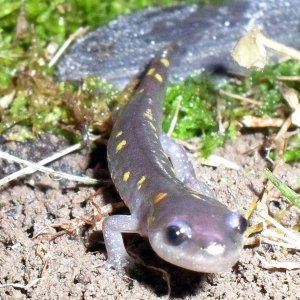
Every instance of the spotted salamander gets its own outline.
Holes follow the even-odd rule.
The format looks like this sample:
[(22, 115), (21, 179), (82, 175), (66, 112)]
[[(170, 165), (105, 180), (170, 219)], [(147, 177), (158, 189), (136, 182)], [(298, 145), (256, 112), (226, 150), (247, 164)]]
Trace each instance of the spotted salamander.
[(108, 142), (108, 163), (112, 179), (121, 197), (130, 210), (131, 215), (113, 215), (106, 218), (103, 223), (103, 232), (108, 254), (107, 265), (121, 271), (130, 260), (124, 246), (121, 232), (137, 233), (148, 238), (153, 249), (160, 257), (171, 263), (184, 268), (200, 272), (218, 272), (226, 270), (232, 266), (238, 259), (242, 244), (242, 235), (246, 227), (246, 221), (239, 213), (229, 211), (224, 205), (217, 201), (213, 192), (202, 182), (197, 180), (194, 170), (183, 148), (161, 131), (162, 112), (162, 101), (167, 80), (167, 73), (175, 50), (171, 47), (162, 51), (150, 64), (145, 76), (141, 81), (133, 97), (122, 110), (117, 118)]
[(112, 215), (103, 221), (103, 231), (108, 253), (107, 265), (122, 271), (130, 260), (123, 243), (121, 232), (135, 232), (148, 237), (152, 247), (157, 254), (167, 261), (184, 268), (200, 272), (218, 272), (230, 268), (238, 259), (242, 241), (242, 234), (246, 227), (246, 221), (240, 214), (230, 211), (216, 200), (214, 193), (202, 182), (198, 181), (183, 149), (161, 131), (160, 127), (162, 115), (161, 103), (166, 83), (168, 72), (171, 80), (175, 81), (185, 77), (195, 70), (203, 71), (208, 70), (240, 71), (233, 63), (229, 53), (237, 39), (254, 24), (258, 24), (269, 36), (294, 47), (299, 47), (300, 9), (299, 0), (235, 0), (223, 5), (180, 5), (162, 8), (151, 8), (120, 17), (93, 31), (77, 41), (58, 63), (57, 79), (77, 81), (88, 75), (103, 77), (121, 89), (144, 70), (146, 66), (158, 51), (173, 42), (177, 43), (176, 57), (170, 65), (172, 49), (165, 50), (152, 61), (133, 98), (123, 109), (115, 123), (108, 145), (108, 160), (112, 178), (122, 198), (130, 209), (131, 215)]
[(230, 52), (237, 40), (255, 24), (259, 25), (268, 36), (293, 47), (300, 48), (300, 5), (299, 0), (237, 0), (229, 1), (222, 5), (180, 5), (169, 7), (160, 7), (150, 8), (120, 17), (89, 33), (74, 44), (58, 64), (57, 76), (59, 80), (70, 80), (77, 81), (87, 76), (100, 76), (121, 89), (129, 82), (139, 75), (144, 69), (156, 52), (174, 40), (178, 45), (178, 58), (170, 68), (169, 78), (174, 82), (186, 77), (194, 71), (209, 71), (223, 74), (230, 73), (244, 73), (245, 71), (233, 63)]

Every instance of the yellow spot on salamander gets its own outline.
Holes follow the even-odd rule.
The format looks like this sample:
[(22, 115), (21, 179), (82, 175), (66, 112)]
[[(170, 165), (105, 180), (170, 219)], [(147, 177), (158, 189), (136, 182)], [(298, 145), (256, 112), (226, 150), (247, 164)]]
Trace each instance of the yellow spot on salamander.
[(144, 114), (146, 118), (147, 117), (150, 121), (153, 121), (153, 117), (152, 110), (151, 109), (147, 109)]
[(111, 177), (113, 181), (115, 180), (115, 176), (114, 172), (111, 172)]
[(131, 173), (130, 171), (126, 171), (128, 172), (124, 172), (123, 175), (123, 181), (126, 182), (127, 182), (130, 177)]
[(160, 74), (156, 73), (155, 76), (155, 77), (159, 82), (163, 82), (163, 78)]
[(170, 63), (168, 59), (164, 58), (163, 58), (160, 60), (162, 64), (166, 67), (169, 67)]
[(166, 199), (167, 193), (161, 192), (157, 194), (156, 194), (153, 199), (154, 204), (156, 204), (163, 200), (165, 197)]
[(201, 193), (197, 191), (196, 191), (193, 189), (189, 189), (189, 192), (194, 196), (197, 198), (202, 199), (201, 197)]
[(125, 141), (127, 140), (122, 140), (116, 147), (116, 153), (123, 149), (125, 146), (127, 142)]
[(193, 194), (193, 196), (199, 199), (202, 199), (200, 195), (201, 194)]
[(142, 88), (136, 92), (138, 93), (136, 94), (140, 94), (144, 92), (144, 89)]
[(150, 121), (148, 122), (153, 131), (156, 132), (157, 130), (153, 123)]
[(151, 75), (150, 76), (154, 74), (155, 72), (155, 68), (150, 68), (147, 73), (147, 75)]
[(123, 133), (124, 132), (120, 131), (116, 134), (116, 137), (120, 137)]
[(139, 191), (141, 187), (144, 183), (146, 179), (146, 176), (142, 176), (137, 183), (137, 187)]

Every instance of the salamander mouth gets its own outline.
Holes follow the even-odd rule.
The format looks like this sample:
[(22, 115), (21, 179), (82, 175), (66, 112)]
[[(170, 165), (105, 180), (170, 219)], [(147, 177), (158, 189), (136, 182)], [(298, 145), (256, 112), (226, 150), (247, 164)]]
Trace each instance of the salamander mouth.
[[(171, 259), (165, 258), (164, 259), (173, 264), (186, 269), (197, 272), (204, 273), (214, 273), (225, 272), (229, 270), (238, 260), (240, 253), (239, 249), (228, 254), (223, 255), (224, 249), (222, 246), (214, 248), (214, 255), (212, 255), (212, 249), (207, 249), (200, 251), (197, 255), (189, 256), (189, 254), (186, 254), (186, 257), (191, 259), (180, 258), (175, 260), (172, 257)], [(218, 250), (222, 254), (217, 254)], [(210, 254), (207, 253), (210, 252)]]
[[(161, 232), (149, 237), (149, 239), (153, 250), (163, 259), (176, 266), (200, 273), (215, 273), (227, 271), (238, 261), (242, 247), (241, 239), (237, 242), (233, 242), (229, 245), (220, 241), (213, 241), (209, 242), (204, 246), (194, 243), (191, 240), (185, 239), (179, 235), (175, 240), (173, 245), (168, 243)], [(174, 232), (172, 232), (173, 237)]]

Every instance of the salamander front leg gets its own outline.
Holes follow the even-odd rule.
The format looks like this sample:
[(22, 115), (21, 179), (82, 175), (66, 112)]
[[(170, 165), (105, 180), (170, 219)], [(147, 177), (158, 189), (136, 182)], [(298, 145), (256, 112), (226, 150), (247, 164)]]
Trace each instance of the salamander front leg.
[(102, 228), (104, 237), (105, 244), (107, 249), (108, 258), (106, 262), (106, 266), (114, 268), (118, 273), (123, 274), (125, 268), (133, 264), (133, 258), (129, 256), (125, 248), (122, 236), (122, 232), (133, 233), (138, 232), (138, 224), (137, 219), (132, 216), (128, 215), (114, 215), (108, 217), (104, 220)]
[(194, 189), (195, 191), (199, 192), (204, 195), (215, 199), (215, 194), (205, 183), (198, 180), (195, 173), (194, 169), (183, 147), (178, 144), (172, 139), (165, 134), (161, 134), (160, 141), (164, 151), (170, 158), (175, 171), (176, 176), (190, 188)]

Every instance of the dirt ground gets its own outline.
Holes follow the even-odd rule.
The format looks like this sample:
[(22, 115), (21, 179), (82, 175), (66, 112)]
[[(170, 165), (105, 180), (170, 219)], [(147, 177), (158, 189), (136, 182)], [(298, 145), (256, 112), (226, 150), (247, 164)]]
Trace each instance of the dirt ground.
[[(263, 244), (244, 248), (240, 260), (230, 271), (219, 274), (199, 274), (175, 267), (157, 258), (146, 241), (134, 235), (127, 235), (125, 238), (128, 250), (153, 268), (143, 266), (128, 278), (119, 277), (114, 270), (108, 270), (103, 267), (106, 255), (101, 232), (101, 221), (75, 229), (68, 235), (61, 227), (71, 228), (79, 217), (90, 220), (98, 211), (89, 199), (99, 206), (118, 201), (118, 196), (111, 186), (100, 189), (59, 180), (40, 173), (14, 181), (0, 190), (0, 299), (155, 299), (168, 297), (167, 276), (170, 280), (171, 299), (300, 299), (300, 270), (269, 270), (262, 267), (259, 257), (272, 261), (300, 261), (300, 252), (286, 250), (273, 245)], [(264, 140), (263, 134), (255, 133), (242, 136), (226, 145), (223, 149), (218, 150), (217, 154), (240, 165), (240, 170), (232, 170), (221, 167), (216, 168), (200, 165), (199, 159), (191, 155), (199, 178), (205, 181), (216, 191), (219, 200), (233, 209), (245, 212), (253, 200), (261, 196), (264, 186), (262, 171), (267, 165), (261, 151)], [(66, 157), (50, 165), (54, 169), (75, 174), (92, 175), (94, 171), (100, 178), (107, 178), (105, 163), (105, 149), (101, 147), (91, 155), (87, 149)], [(0, 142), (2, 150), (29, 160), (36, 161), (67, 147), (66, 143), (51, 135), (47, 135), (34, 142), (22, 144)], [(300, 163), (285, 165), (280, 167), (279, 175), (289, 185), (299, 191)], [(276, 213), (288, 205), (276, 192), (270, 200), (270, 208)], [(293, 208), (284, 218), (284, 224), (291, 226), (299, 221), (299, 209)], [(0, 160), (0, 178), (17, 169), (17, 165)], [(259, 223), (259, 217), (252, 217), (250, 224)]]

